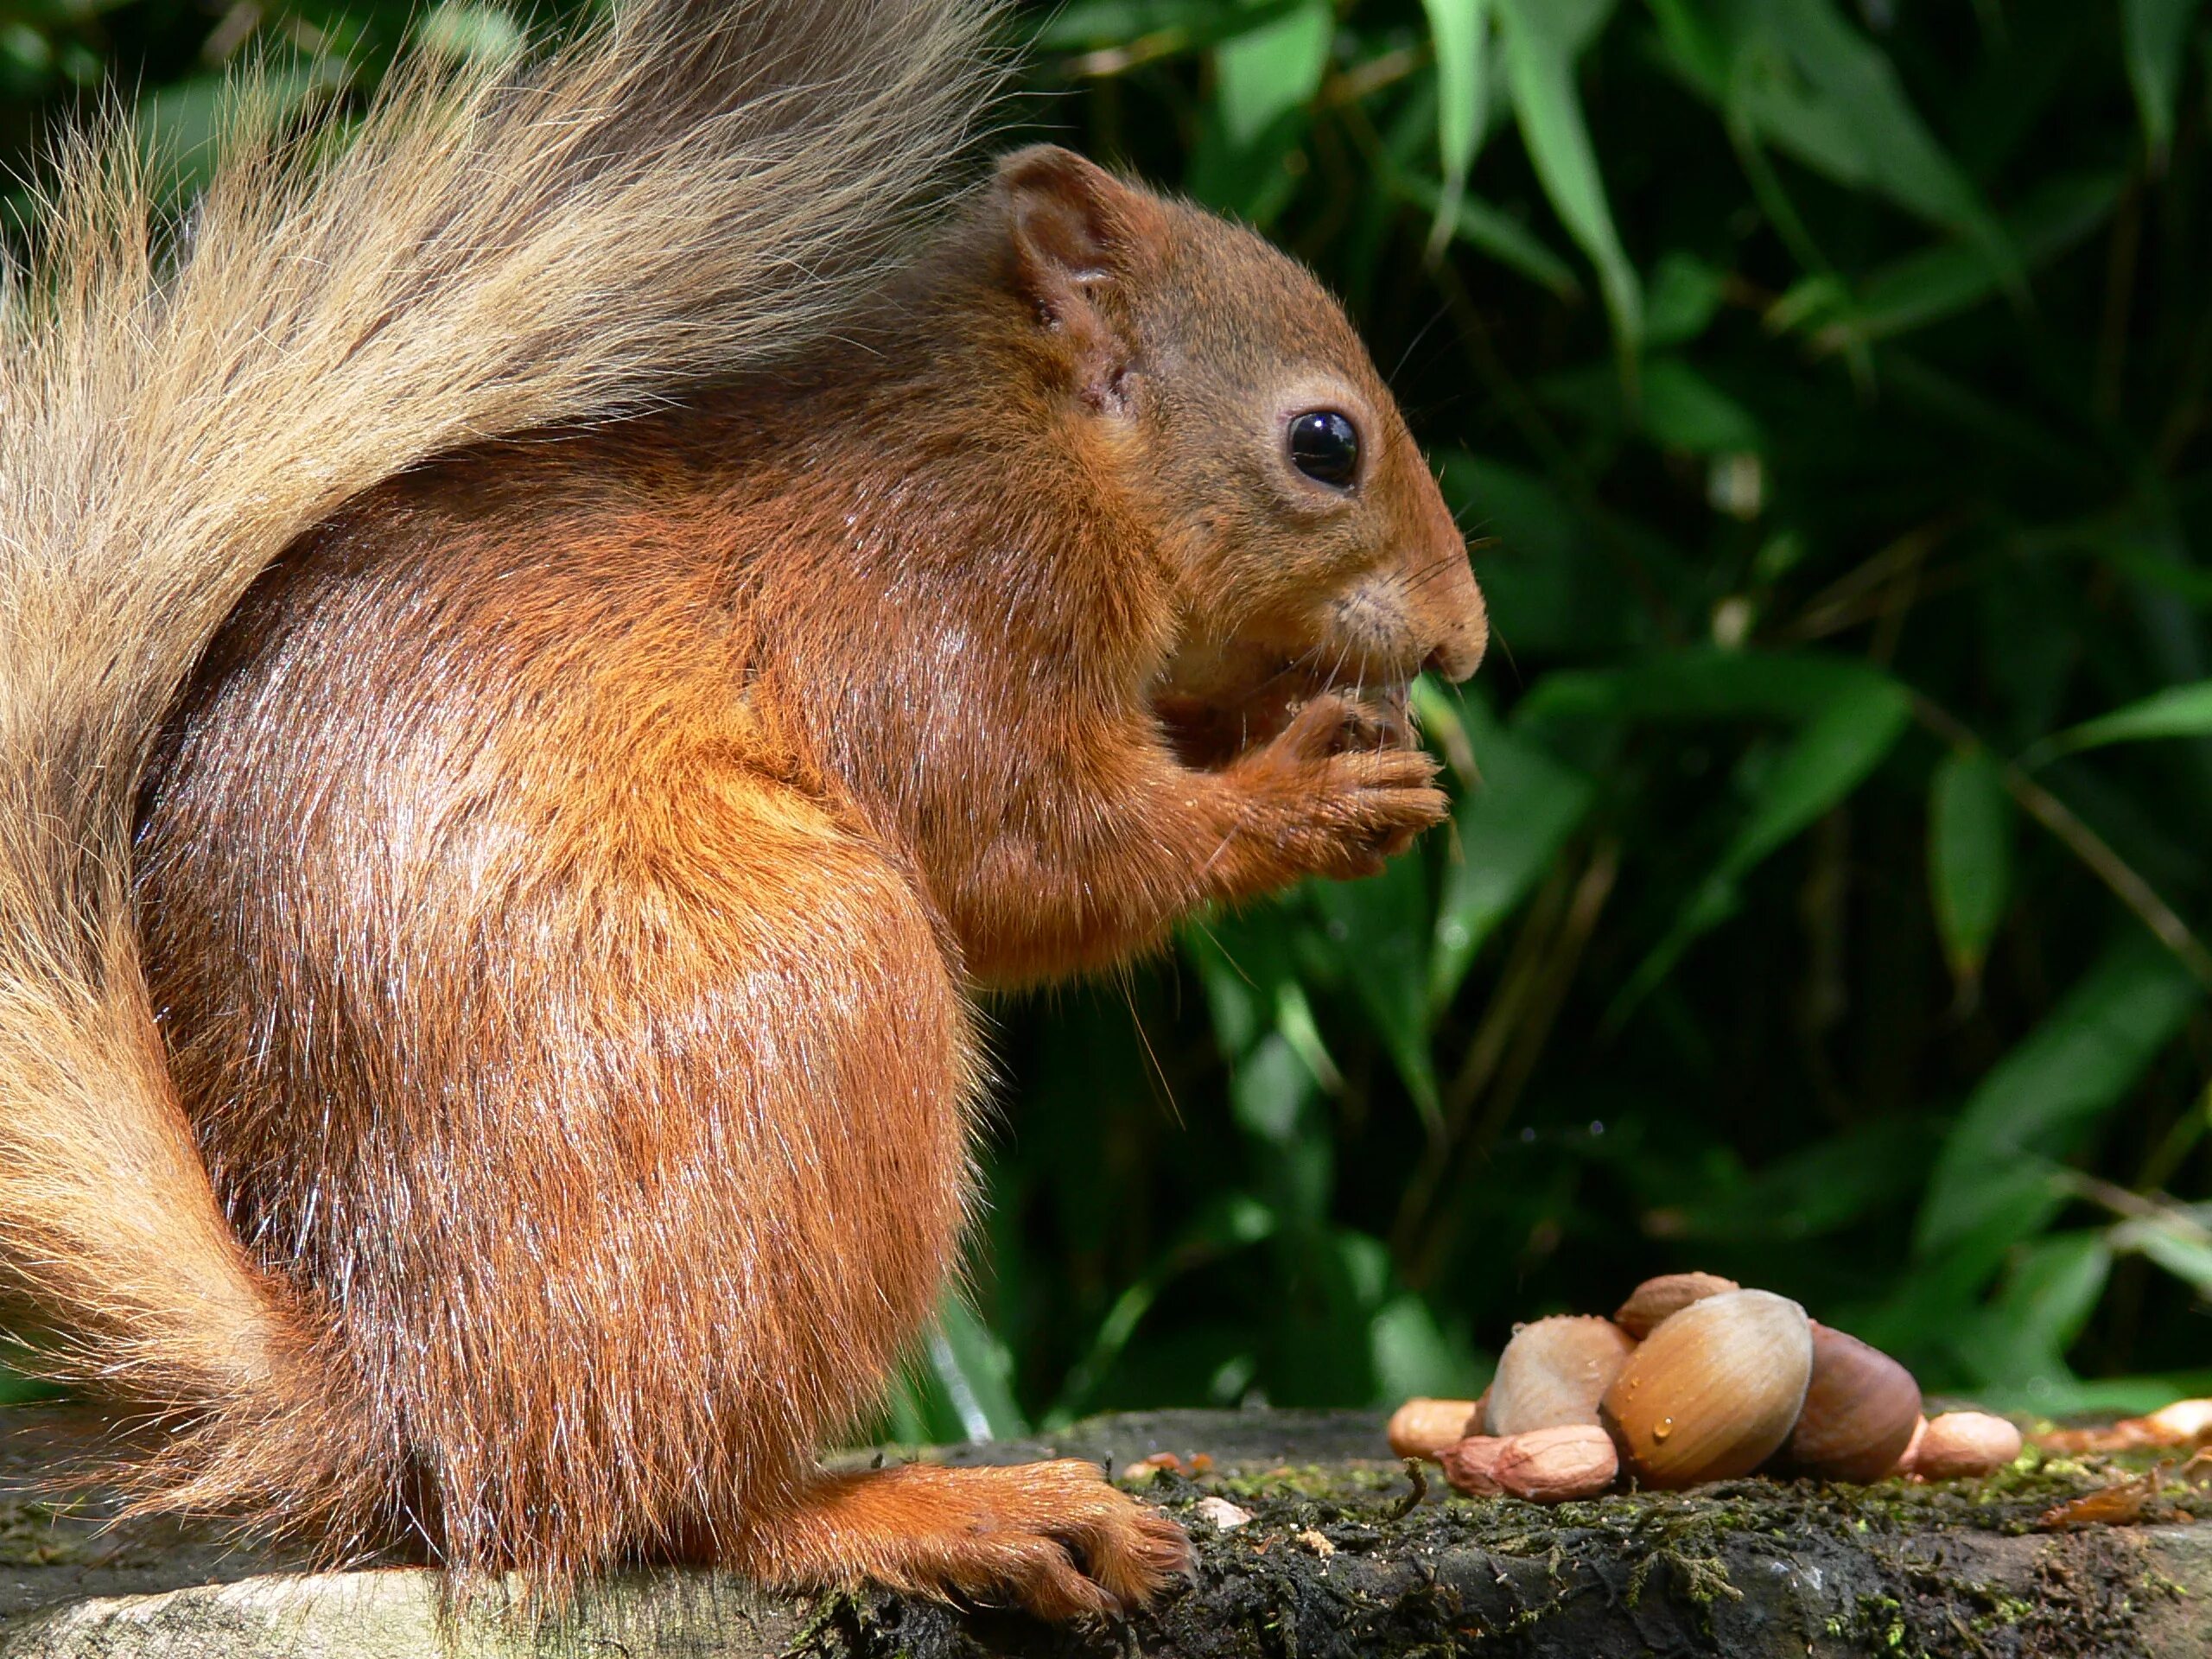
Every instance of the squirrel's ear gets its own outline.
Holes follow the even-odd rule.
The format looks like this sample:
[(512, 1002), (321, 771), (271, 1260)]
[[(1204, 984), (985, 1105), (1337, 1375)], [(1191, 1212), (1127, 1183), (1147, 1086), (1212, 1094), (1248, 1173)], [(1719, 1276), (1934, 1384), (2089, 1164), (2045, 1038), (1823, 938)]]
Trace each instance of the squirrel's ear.
[(1001, 161), (996, 185), (1005, 204), (1011, 280), (1049, 327), (1063, 337), (1073, 353), (1083, 393), (1096, 404), (1111, 401), (1131, 350), (1104, 293), (1116, 280), (1129, 275), (1165, 231), (1155, 201), (1079, 156), (1056, 146), (1037, 145), (1014, 152)]

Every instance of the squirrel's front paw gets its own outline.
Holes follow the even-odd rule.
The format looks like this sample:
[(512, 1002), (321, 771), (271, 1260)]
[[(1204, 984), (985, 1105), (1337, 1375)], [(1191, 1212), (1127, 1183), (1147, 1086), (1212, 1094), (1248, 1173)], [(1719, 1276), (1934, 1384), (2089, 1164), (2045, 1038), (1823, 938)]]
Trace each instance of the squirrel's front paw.
[(1340, 696), (1329, 695), (1308, 703), (1275, 739), (1232, 766), (1226, 777), (1248, 804), (1239, 835), (1262, 887), (1313, 874), (1344, 879), (1373, 874), (1421, 832), (1448, 815), (1448, 798), (1433, 785), (1438, 763), (1424, 751), (1406, 744), (1403, 723)]

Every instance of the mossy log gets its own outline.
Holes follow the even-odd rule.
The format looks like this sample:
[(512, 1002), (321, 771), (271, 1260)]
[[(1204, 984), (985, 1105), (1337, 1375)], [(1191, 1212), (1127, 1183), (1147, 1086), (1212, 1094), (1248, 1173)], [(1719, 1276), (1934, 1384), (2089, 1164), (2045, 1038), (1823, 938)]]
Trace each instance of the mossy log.
[[(2131, 1524), (2043, 1531), (2039, 1517), (2142, 1466), (2034, 1458), (1986, 1480), (1929, 1487), (1893, 1481), (1865, 1489), (1751, 1479), (1675, 1495), (1639, 1494), (1544, 1509), (1509, 1499), (1458, 1499), (1433, 1480), (1424, 1496), (1383, 1448), (1379, 1416), (1354, 1413), (1172, 1413), (1099, 1418), (1042, 1440), (931, 1452), (958, 1463), (1052, 1455), (1095, 1456), (1185, 1522), (1198, 1548), (1193, 1582), (1123, 1626), (1056, 1630), (1007, 1612), (951, 1610), (887, 1596), (774, 1599), (704, 1571), (645, 1571), (602, 1586), (557, 1618), (529, 1618), (480, 1605), (458, 1616), (443, 1605), (437, 1575), (406, 1567), (317, 1575), (249, 1548), (226, 1550), (172, 1528), (104, 1529), (98, 1503), (57, 1509), (35, 1491), (85, 1425), (62, 1413), (0, 1411), (0, 1659), (153, 1655), (167, 1659), (396, 1659), (426, 1655), (818, 1656), (820, 1659), (987, 1654), (1257, 1659), (1415, 1654), (1607, 1659), (1618, 1656), (2055, 1655), (2212, 1659), (2212, 1493), (2168, 1488)], [(1177, 1453), (1193, 1474), (1135, 1467), (1160, 1452)]]

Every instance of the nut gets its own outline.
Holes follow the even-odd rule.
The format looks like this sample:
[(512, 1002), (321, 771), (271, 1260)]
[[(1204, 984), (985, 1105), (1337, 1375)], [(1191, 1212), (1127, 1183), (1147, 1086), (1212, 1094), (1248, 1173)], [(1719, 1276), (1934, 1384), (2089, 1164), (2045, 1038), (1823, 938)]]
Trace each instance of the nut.
[(1810, 1382), (1798, 1420), (1779, 1456), (1788, 1471), (1827, 1479), (1865, 1483), (1881, 1479), (1895, 1467), (1921, 1421), (1921, 1395), (1915, 1379), (1901, 1363), (1860, 1340), (1816, 1323), (1812, 1323), (1813, 1357)]
[(1608, 1319), (1587, 1316), (1561, 1316), (1541, 1319), (1521, 1327), (1505, 1347), (1485, 1397), (1484, 1431), (1495, 1436), (1513, 1435), (1567, 1425), (1599, 1425), (1599, 1402), (1636, 1346), (1626, 1333)]
[(1392, 1453), (1402, 1458), (1423, 1458), (1436, 1461), (1442, 1451), (1479, 1427), (1474, 1421), (1480, 1406), (1478, 1402), (1441, 1400), (1418, 1397), (1407, 1401), (1392, 1414), (1386, 1430)]
[(1696, 1300), (1665, 1319), (1635, 1351), (1602, 1400), (1603, 1414), (1621, 1442), (1631, 1468), (1649, 1487), (1674, 1488), (1749, 1474), (1780, 1447), (1797, 1420), (1810, 1381), (1813, 1350), (1810, 1324), (1799, 1305), (1765, 1291), (1733, 1289)]
[(1910, 1436), (1905, 1447), (1889, 1472), (1893, 1475), (1904, 1476), (1910, 1475), (1920, 1446), (1924, 1438), (1928, 1421), (1923, 1414), (1916, 1420)]
[(1649, 1336), (1659, 1323), (1683, 1307), (1707, 1297), (1741, 1288), (1734, 1281), (1700, 1272), (1689, 1272), (1657, 1276), (1640, 1284), (1615, 1313), (1612, 1320), (1638, 1341)]
[(2146, 1415), (2142, 1421), (2146, 1427), (2158, 1436), (2158, 1444), (2186, 1446), (2212, 1442), (2212, 1399), (2199, 1398), (2177, 1401)]
[(1249, 1523), (1254, 1517), (1250, 1512), (1217, 1495), (1210, 1495), (1201, 1498), (1193, 1505), (1192, 1513), (1223, 1531), (1233, 1530)]
[(1596, 1496), (1611, 1488), (1618, 1477), (1620, 1461), (1611, 1437), (1603, 1428), (1591, 1425), (1565, 1425), (1516, 1434), (1502, 1440), (1490, 1473), (1498, 1487), (1510, 1495), (1538, 1503), (1558, 1503)]
[(1457, 1491), (1475, 1496), (1497, 1496), (1502, 1490), (1494, 1476), (1494, 1466), (1506, 1443), (1502, 1438), (1479, 1435), (1467, 1437), (1443, 1449), (1439, 1458), (1447, 1481)]
[(1945, 1412), (1929, 1420), (1910, 1452), (1909, 1472), (1931, 1481), (1986, 1474), (2012, 1463), (2021, 1452), (2024, 1440), (2018, 1427), (2005, 1419), (1977, 1411)]

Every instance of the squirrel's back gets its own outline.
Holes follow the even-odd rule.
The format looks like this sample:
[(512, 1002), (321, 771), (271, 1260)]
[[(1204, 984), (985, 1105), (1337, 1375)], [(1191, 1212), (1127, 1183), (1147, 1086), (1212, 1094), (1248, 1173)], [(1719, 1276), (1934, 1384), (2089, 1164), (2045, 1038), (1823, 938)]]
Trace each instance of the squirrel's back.
[(693, 380), (777, 357), (830, 331), (905, 245), (991, 92), (988, 0), (635, 0), (577, 43), (535, 63), (403, 68), (340, 147), (296, 129), (245, 88), (213, 182), (175, 232), (125, 123), (71, 144), (51, 184), (35, 260), (0, 289), (0, 1274), (54, 1338), (43, 1363), (194, 1417), (159, 1479), (177, 1503), (251, 1506), (312, 1524), (371, 1502), (321, 1381), (326, 1372), (283, 1284), (259, 1268), (226, 1226), (173, 1092), (143, 980), (130, 886), (132, 817), (146, 760), (181, 684), (267, 563), (349, 501), (428, 456), (499, 434), (627, 412)]

